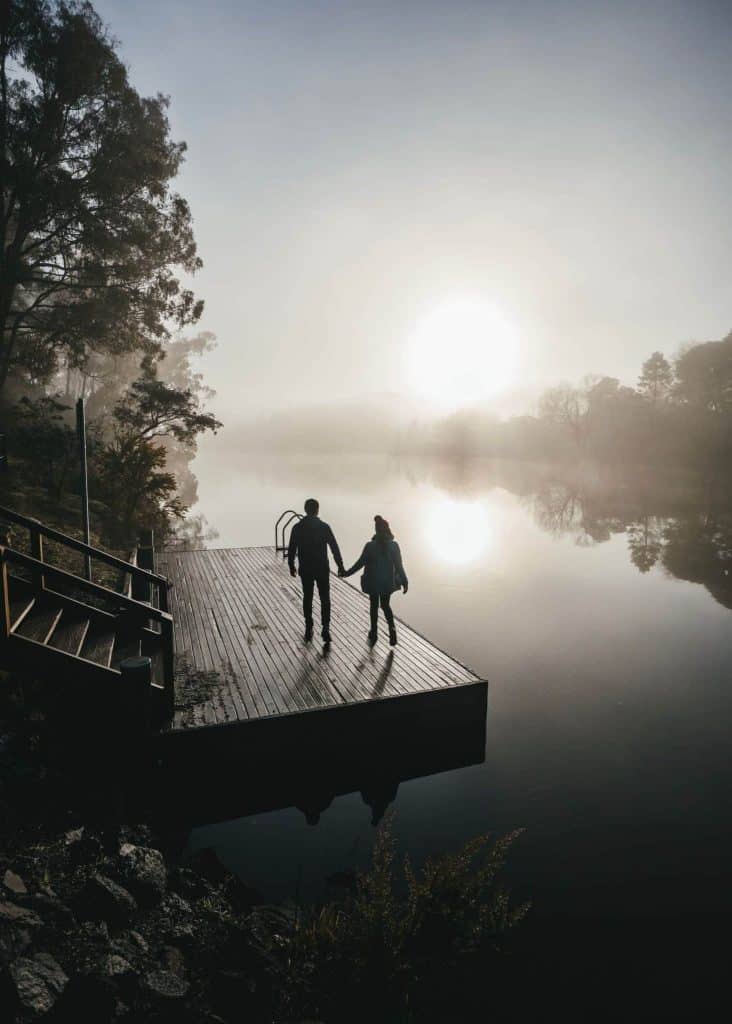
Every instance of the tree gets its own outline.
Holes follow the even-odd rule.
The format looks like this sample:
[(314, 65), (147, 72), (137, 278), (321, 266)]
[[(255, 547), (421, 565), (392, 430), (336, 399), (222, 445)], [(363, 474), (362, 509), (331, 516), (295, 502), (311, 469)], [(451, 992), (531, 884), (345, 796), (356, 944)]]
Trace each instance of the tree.
[(703, 343), (688, 349), (680, 355), (676, 362), (677, 385), (676, 390), (677, 397), (689, 405), (715, 413), (732, 412), (732, 332), (720, 341)]
[(638, 390), (647, 397), (655, 404), (667, 398), (670, 394), (673, 383), (673, 372), (671, 366), (661, 352), (656, 351), (643, 363), (642, 370), (638, 380)]
[(544, 392), (539, 401), (539, 417), (567, 430), (578, 444), (582, 442), (584, 434), (584, 428), (588, 405), (586, 391), (566, 383), (562, 383)]
[(142, 98), (132, 87), (112, 41), (90, 3), (79, 0), (5, 0), (0, 7), (0, 185), (3, 225), (0, 241), (0, 392), (12, 372), (42, 382), (53, 376), (62, 355), (71, 366), (82, 366), (90, 352), (125, 352), (135, 350), (156, 355), (172, 330), (198, 320), (203, 304), (174, 276), (177, 269), (193, 274), (199, 267), (188, 204), (169, 187), (183, 160), (186, 145), (170, 140), (166, 97)]
[(75, 430), (68, 424), (70, 408), (51, 396), (42, 396), (36, 399), (23, 398), (15, 408), (14, 444), (37, 469), (48, 494), (59, 499), (63, 494), (70, 475), (78, 460), (78, 444)]

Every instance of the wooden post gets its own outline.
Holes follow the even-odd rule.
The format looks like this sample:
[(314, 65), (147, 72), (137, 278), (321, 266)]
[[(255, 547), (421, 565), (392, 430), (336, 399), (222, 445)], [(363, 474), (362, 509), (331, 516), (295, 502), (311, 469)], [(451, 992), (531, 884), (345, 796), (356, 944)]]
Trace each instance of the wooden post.
[(0, 639), (7, 639), (10, 635), (11, 622), (7, 564), (4, 555), (4, 551), (2, 546), (0, 546), (0, 594), (2, 602), (1, 613), (2, 611), (2, 621), (0, 624)]
[[(79, 447), (81, 472), (82, 508), (82, 512), (84, 535), (84, 542), (89, 546), (90, 540), (87, 455), (84, 398), (78, 398), (76, 406), (77, 431)], [(86, 579), (91, 580), (91, 560), (89, 554), (84, 554), (84, 565)]]
[[(139, 533), (136, 563), (140, 568), (155, 572), (154, 538), (153, 530), (144, 530)], [(152, 597), (151, 584), (145, 580), (133, 578), (132, 596), (137, 600), (151, 603)]]
[[(43, 536), (41, 530), (41, 523), (34, 519), (30, 528), (30, 540), (31, 556), (41, 563), (44, 559), (43, 554)], [(36, 586), (41, 590), (45, 588), (45, 578), (40, 570), (34, 570), (34, 581)]]
[(133, 742), (141, 737), (148, 738), (150, 731), (151, 675), (151, 659), (147, 657), (134, 657), (123, 660), (120, 665), (123, 707), (127, 710), (127, 717), (130, 734), (129, 739)]
[(168, 719), (172, 719), (174, 712), (174, 674), (175, 670), (173, 620), (164, 620), (161, 625), (161, 632), (163, 643), (163, 677), (165, 693), (165, 714)]

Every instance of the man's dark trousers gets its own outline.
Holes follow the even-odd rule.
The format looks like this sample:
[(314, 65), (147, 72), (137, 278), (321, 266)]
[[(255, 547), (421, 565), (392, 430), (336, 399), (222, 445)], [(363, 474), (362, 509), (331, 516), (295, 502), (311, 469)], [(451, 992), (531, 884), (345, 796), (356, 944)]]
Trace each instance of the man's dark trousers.
[(330, 625), (331, 610), (330, 593), (330, 573), (326, 568), (325, 572), (321, 572), (316, 575), (301, 573), (301, 579), (303, 591), (303, 610), (306, 626), (312, 626), (312, 613), (314, 588), (317, 584), (321, 607), (321, 623), (323, 629), (328, 629)]

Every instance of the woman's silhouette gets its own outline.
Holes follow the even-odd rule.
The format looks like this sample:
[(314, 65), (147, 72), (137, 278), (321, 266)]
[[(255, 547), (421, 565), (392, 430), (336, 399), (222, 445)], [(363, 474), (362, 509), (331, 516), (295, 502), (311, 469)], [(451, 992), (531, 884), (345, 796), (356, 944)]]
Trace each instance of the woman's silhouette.
[(362, 568), (364, 569), (361, 581), (362, 590), (370, 596), (370, 616), (371, 626), (368, 636), (372, 645), (377, 639), (378, 613), (380, 604), (389, 628), (389, 640), (391, 645), (396, 645), (397, 639), (394, 618), (390, 605), (391, 594), (401, 588), (406, 595), (408, 588), (408, 580), (402, 562), (399, 546), (394, 539), (387, 521), (377, 514), (375, 518), (375, 532), (372, 540), (366, 544), (358, 561), (349, 569), (343, 572), (344, 577), (352, 575)]

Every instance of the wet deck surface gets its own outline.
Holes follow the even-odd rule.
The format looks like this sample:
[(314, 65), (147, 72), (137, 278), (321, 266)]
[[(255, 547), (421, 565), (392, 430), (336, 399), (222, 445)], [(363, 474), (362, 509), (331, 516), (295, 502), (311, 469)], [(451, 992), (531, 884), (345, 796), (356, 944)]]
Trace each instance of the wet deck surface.
[(374, 649), (367, 644), (368, 599), (352, 585), (332, 575), (331, 594), (333, 607), (332, 644), (326, 648), (319, 639), (317, 590), (314, 605), (316, 636), (310, 644), (304, 644), (300, 581), (290, 577), (286, 564), (272, 547), (162, 552), (157, 569), (172, 581), (170, 610), (175, 622), (176, 672), (176, 707), (172, 731), (237, 723), (373, 701), (379, 699), (429, 693), (480, 682), (477, 676), (404, 624), (397, 622), (399, 642), (394, 650), (387, 645), (385, 623), (380, 622), (380, 638)]

